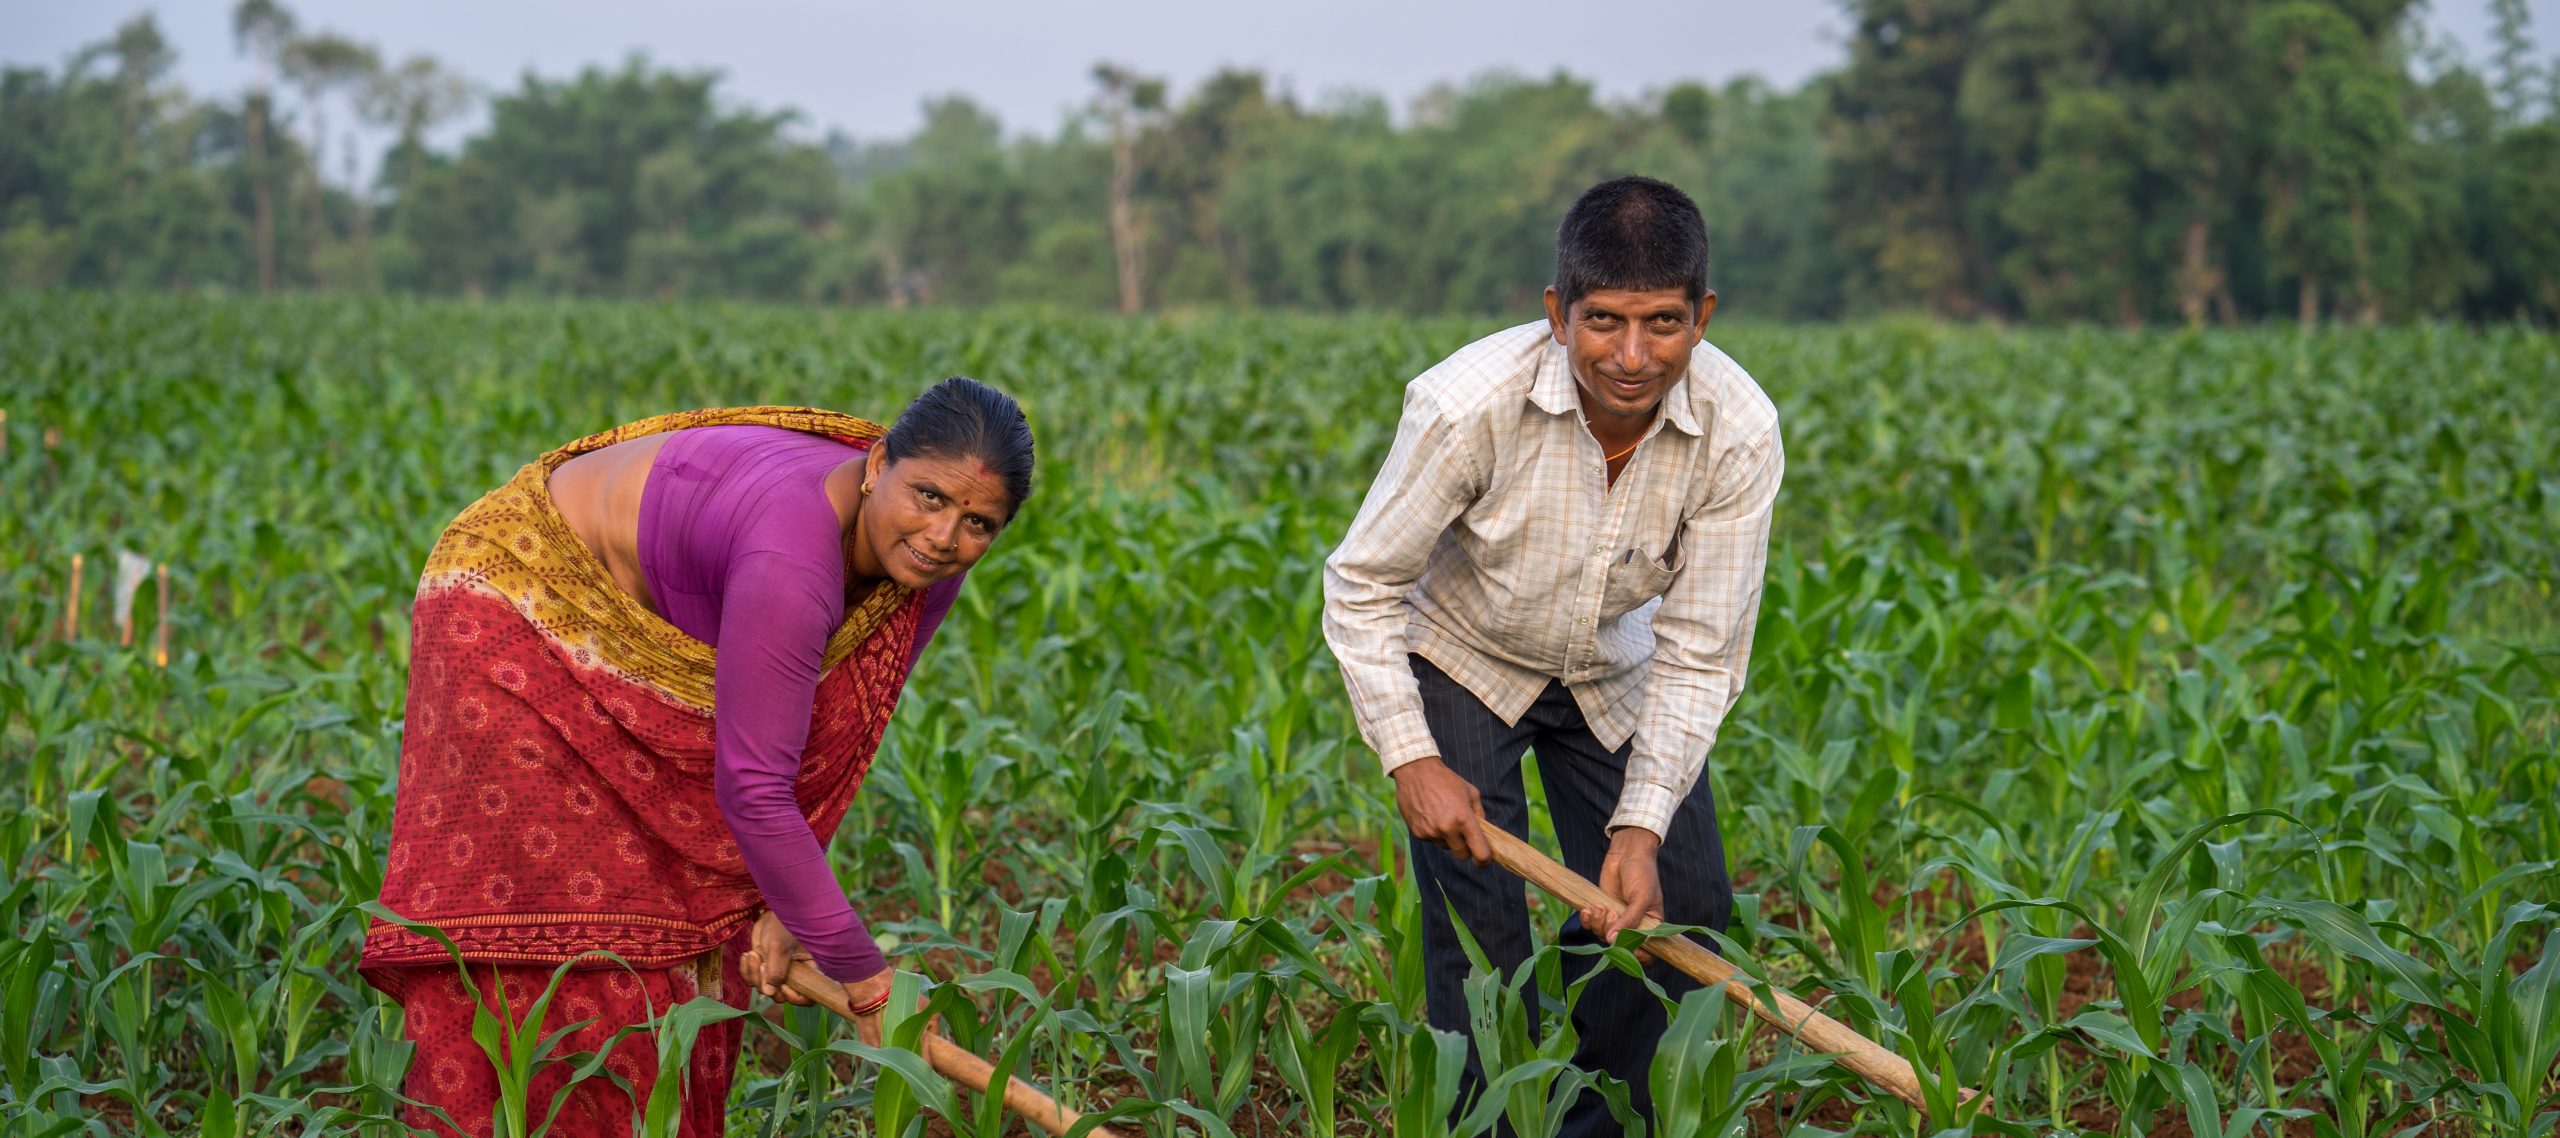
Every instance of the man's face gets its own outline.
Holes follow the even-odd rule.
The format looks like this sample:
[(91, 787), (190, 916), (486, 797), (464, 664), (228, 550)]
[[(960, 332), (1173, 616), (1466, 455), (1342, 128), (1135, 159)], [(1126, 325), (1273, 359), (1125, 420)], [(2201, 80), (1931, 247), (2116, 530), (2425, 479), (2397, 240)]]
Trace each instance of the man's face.
[(1575, 301), (1569, 311), (1561, 310), (1559, 293), (1551, 286), (1544, 297), (1555, 340), (1564, 346), (1586, 415), (1596, 419), (1649, 421), (1664, 395), (1681, 378), (1717, 302), (1711, 289), (1693, 306), (1681, 288), (1594, 290)]

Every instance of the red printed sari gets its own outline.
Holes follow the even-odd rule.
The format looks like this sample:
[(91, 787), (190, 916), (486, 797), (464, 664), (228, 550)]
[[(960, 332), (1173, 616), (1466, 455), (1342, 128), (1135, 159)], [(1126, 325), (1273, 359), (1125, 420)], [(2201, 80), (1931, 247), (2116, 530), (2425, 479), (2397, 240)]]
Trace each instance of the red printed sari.
[[(552, 450), (461, 513), (433, 547), (415, 600), (407, 712), (383, 904), (408, 919), (437, 926), (457, 944), (486, 991), (494, 980), (538, 994), (553, 966), (598, 950), (614, 952), (641, 974), (600, 963), (580, 967), (564, 984), (550, 1017), (558, 1025), (598, 1018), (561, 1052), (596, 1046), (617, 1029), (699, 993), (746, 1006), (734, 959), (763, 904), (713, 796), (713, 649), (679, 632), (620, 588), (558, 513), (546, 489), (550, 472), (570, 458), (631, 438), (696, 426), (743, 423), (785, 427), (851, 439), (880, 438), (879, 425), (833, 413), (796, 407), (701, 410), (645, 419)], [(851, 607), (827, 645), (795, 797), (822, 842), (839, 825), (870, 764), (906, 678), (922, 595), (887, 583)], [(405, 1093), (444, 1109), (468, 1133), (487, 1134), (494, 1089), (487, 1060), (468, 1036), (470, 1006), (446, 948), (431, 938), (375, 921), (359, 966), (365, 978), (403, 1004), (417, 1050)], [(687, 1071), (684, 1134), (718, 1134), (740, 1029), (734, 1021), (704, 1030)], [(606, 1080), (589, 1080), (555, 1122), (554, 1134), (629, 1133), (633, 1103)], [(646, 1033), (629, 1037), (608, 1062), (645, 1099), (657, 1056)], [(456, 1133), (420, 1110), (411, 1124)], [(549, 1097), (535, 1094), (536, 1122)]]

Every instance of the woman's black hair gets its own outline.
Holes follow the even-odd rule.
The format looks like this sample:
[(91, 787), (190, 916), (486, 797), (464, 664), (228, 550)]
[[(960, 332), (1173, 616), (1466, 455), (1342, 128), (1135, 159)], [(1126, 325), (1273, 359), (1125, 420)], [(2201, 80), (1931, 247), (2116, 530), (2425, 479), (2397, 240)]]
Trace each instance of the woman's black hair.
[(922, 393), (900, 413), (884, 438), (885, 458), (891, 464), (913, 456), (978, 461), (1001, 480), (1016, 513), (1031, 495), (1035, 457), (1032, 432), (1018, 402), (1001, 391), (965, 377), (952, 376)]

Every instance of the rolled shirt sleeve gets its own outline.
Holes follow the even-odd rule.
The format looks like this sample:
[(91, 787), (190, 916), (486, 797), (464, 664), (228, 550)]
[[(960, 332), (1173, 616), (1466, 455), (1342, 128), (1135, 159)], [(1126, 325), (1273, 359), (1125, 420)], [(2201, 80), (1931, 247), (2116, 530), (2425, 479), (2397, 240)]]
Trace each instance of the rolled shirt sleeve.
[(1421, 577), (1441, 536), (1482, 488), (1481, 466), (1465, 427), (1416, 385), (1409, 387), (1393, 445), (1346, 536), (1325, 563), (1323, 629), (1344, 677), (1358, 727), (1388, 772), (1439, 752), (1426, 723), (1418, 686), (1407, 658), (1407, 594)]
[(1783, 448), (1774, 422), (1762, 435), (1736, 448), (1720, 462), (1707, 501), (1685, 520), (1681, 532), (1683, 564), (1653, 618), (1654, 652), (1644, 683), (1642, 705), (1621, 796), (1608, 828), (1636, 826), (1664, 836), (1674, 811), (1696, 785), (1725, 716), (1742, 691), (1763, 588), (1772, 509), (1783, 476)]

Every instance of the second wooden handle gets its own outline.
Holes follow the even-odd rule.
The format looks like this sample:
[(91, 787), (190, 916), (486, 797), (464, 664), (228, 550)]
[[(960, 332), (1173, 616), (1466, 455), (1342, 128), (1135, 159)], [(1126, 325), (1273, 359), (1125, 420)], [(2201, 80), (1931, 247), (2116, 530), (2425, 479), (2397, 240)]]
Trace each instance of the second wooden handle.
[[(1729, 999), (1748, 1008), (1754, 1015), (1801, 1040), (1813, 1051), (1836, 1055), (1836, 1062), (1917, 1109), (1927, 1110), (1919, 1079), (1907, 1060), (1781, 990), (1767, 989), (1771, 998), (1765, 1002), (1732, 965), (1696, 942), (1681, 936), (1652, 939), (1645, 946), (1654, 956), (1704, 984), (1720, 988)], [(1481, 827), (1492, 846), (1496, 863), (1576, 908), (1618, 908), (1620, 904), (1589, 881), (1498, 826)], [(1959, 1099), (1970, 1100), (1977, 1092), (1962, 1089)]]

